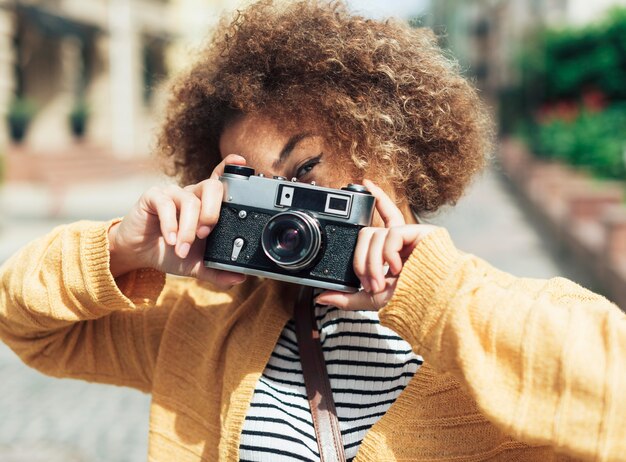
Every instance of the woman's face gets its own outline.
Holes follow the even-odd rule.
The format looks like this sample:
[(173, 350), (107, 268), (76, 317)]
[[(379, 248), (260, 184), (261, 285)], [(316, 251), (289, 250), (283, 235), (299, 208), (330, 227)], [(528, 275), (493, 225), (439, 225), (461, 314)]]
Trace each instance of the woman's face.
[[(254, 168), (257, 174), (262, 173), (267, 177), (282, 176), (288, 179), (295, 178), (302, 182), (314, 182), (319, 186), (341, 188), (350, 183), (361, 183), (362, 179), (353, 176), (343, 160), (329, 150), (322, 137), (316, 130), (306, 126), (294, 131), (286, 131), (270, 119), (259, 115), (243, 115), (226, 126), (220, 139), (220, 151), (222, 158), (230, 154), (237, 154), (244, 157), (248, 166)], [(396, 201), (408, 223), (414, 223), (415, 219), (405, 201)], [(393, 192), (383, 184), (379, 184), (377, 178), (371, 178), (391, 196), (395, 199)], [(373, 226), (382, 226), (382, 219), (375, 213)]]
[(226, 126), (220, 140), (220, 150), (222, 158), (229, 154), (238, 154), (246, 158), (247, 164), (255, 169), (257, 174), (261, 173), (270, 178), (275, 175), (282, 176), (288, 179), (295, 178), (302, 182), (308, 182), (315, 181), (317, 185), (338, 188), (342, 187), (354, 179), (345, 176), (345, 169), (339, 168), (338, 161), (334, 155), (330, 153), (324, 143), (324, 139), (314, 130), (304, 127), (293, 132), (287, 132), (270, 119), (259, 116), (241, 116)]

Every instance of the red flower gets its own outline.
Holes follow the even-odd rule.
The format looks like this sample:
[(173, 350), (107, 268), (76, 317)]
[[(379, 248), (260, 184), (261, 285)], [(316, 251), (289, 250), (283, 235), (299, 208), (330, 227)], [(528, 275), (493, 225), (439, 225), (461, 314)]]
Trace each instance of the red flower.
[(582, 96), (582, 100), (584, 108), (592, 112), (598, 112), (602, 110), (606, 107), (607, 103), (605, 94), (599, 90), (593, 89), (583, 92)]
[(563, 120), (569, 122), (574, 121), (577, 117), (579, 113), (579, 107), (575, 102), (571, 101), (561, 101), (556, 104), (555, 111), (558, 117)]

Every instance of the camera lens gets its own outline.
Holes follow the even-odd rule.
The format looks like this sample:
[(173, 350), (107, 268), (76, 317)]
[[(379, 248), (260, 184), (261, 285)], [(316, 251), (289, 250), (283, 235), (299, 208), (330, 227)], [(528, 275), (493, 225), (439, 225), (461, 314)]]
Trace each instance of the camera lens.
[(300, 234), (299, 229), (295, 228), (285, 228), (277, 235), (276, 246), (278, 249), (287, 252), (293, 252), (301, 243)]
[(288, 211), (273, 216), (265, 226), (262, 236), (262, 247), (268, 258), (282, 268), (290, 270), (300, 270), (305, 268), (313, 262), (321, 247), (322, 238), (321, 229), (315, 218), (303, 212), (297, 211)]

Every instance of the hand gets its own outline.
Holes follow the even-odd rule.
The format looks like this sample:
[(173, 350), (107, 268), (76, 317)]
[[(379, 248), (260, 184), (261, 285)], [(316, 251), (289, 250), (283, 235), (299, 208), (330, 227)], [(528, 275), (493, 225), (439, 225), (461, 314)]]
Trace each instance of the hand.
[[(384, 222), (385, 228), (371, 227), (363, 228), (359, 233), (353, 262), (354, 270), (361, 282), (363, 290), (350, 294), (334, 291), (325, 291), (317, 297), (316, 302), (336, 306), (343, 309), (354, 310), (377, 310), (383, 307), (391, 298), (395, 290), (398, 278), (405, 262), (419, 242), (427, 235), (438, 228), (432, 225), (412, 224), (407, 225), (401, 211), (384, 191), (369, 180), (364, 180), (364, 184), (376, 198), (376, 209)], [(388, 271), (384, 272), (387, 264)]]
[(211, 282), (222, 288), (245, 281), (245, 275), (207, 268), (203, 265), (203, 257), (206, 238), (214, 227), (219, 217), (223, 195), (223, 187), (219, 179), (226, 164), (246, 165), (245, 159), (237, 155), (228, 155), (214, 170), (210, 178), (199, 183), (182, 188), (173, 184), (164, 188), (153, 187), (144, 193), (129, 213), (122, 221), (112, 226), (109, 231), (110, 264), (111, 272), (115, 277), (135, 269), (147, 267), (154, 268), (168, 273), (193, 277)]

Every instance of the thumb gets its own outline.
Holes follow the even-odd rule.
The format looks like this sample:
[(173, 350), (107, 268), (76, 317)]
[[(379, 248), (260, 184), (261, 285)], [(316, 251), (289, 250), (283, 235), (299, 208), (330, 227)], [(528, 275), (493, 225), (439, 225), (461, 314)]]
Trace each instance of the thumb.
[(353, 293), (346, 293), (335, 291), (326, 291), (321, 293), (315, 300), (316, 303), (335, 306), (341, 309), (348, 310), (365, 310), (376, 311), (385, 306), (391, 298), (395, 290), (398, 278), (386, 278), (386, 285), (383, 291), (376, 293), (367, 292), (363, 290)]
[(246, 280), (246, 274), (237, 273), (205, 267), (201, 262), (194, 270), (192, 276), (202, 281), (205, 281), (215, 285), (220, 288), (226, 290), (234, 285), (242, 283)]

